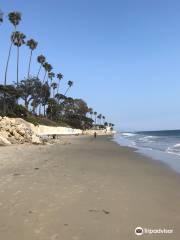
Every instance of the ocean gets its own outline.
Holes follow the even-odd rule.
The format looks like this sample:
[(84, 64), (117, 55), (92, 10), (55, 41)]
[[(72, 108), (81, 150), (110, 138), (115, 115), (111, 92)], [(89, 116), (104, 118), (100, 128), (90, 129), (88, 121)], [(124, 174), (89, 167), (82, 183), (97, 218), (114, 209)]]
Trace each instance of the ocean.
[(153, 131), (131, 132), (123, 132), (116, 134), (115, 139), (113, 139), (121, 145), (132, 147), (136, 148), (138, 152), (142, 153), (142, 154), (150, 156), (153, 159), (162, 161), (174, 170), (179, 173), (180, 173), (180, 130), (166, 130), (162, 131)]

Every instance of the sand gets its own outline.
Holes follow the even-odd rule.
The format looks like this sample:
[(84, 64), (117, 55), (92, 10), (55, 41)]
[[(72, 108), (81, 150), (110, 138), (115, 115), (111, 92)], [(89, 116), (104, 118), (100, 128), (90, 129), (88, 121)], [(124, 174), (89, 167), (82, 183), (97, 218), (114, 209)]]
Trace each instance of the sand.
[[(1, 147), (0, 151), (0, 240), (96, 240), (113, 240), (152, 239), (163, 239), (180, 240), (180, 175), (174, 172), (166, 166), (157, 161), (152, 160), (140, 155), (133, 149), (125, 147), (121, 147), (112, 141), (107, 137), (98, 137), (96, 140), (91, 137), (65, 137), (61, 143), (47, 146), (25, 145)], [(157, 229), (161, 228), (173, 229), (173, 234), (145, 234), (141, 236), (135, 236), (134, 229), (138, 226), (145, 228)]]

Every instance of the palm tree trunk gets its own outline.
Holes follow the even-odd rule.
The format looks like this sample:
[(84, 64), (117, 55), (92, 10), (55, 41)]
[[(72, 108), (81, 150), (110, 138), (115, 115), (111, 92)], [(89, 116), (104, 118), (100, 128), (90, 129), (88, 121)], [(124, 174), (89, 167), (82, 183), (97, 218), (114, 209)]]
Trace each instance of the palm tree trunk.
[(41, 102), (39, 105), (39, 117), (41, 114)]
[[(45, 71), (44, 77), (43, 80), (43, 84), (45, 82), (45, 78), (46, 78), (47, 71)], [(41, 102), (39, 105), (39, 116), (41, 113)], [(42, 94), (42, 90), (41, 88), (41, 92)]]
[[(5, 76), (4, 84), (6, 87), (7, 79), (7, 74), (9, 62), (12, 48), (13, 43), (11, 40), (11, 42), (8, 54), (7, 63), (6, 62)], [(15, 32), (16, 30), (16, 24), (15, 26)]]
[(12, 48), (13, 43), (11, 42), (10, 48), (9, 49), (7, 61), (6, 65), (5, 74), (4, 84), (6, 87), (7, 79), (7, 74), (9, 62)]
[(17, 86), (19, 83), (19, 47), (17, 47)]
[(33, 109), (32, 107), (32, 112), (35, 116), (35, 101), (33, 101), (32, 105)]
[(32, 55), (32, 50), (31, 50), (29, 62), (28, 71), (28, 78), (29, 80), (30, 70), (31, 63)]
[(68, 87), (64, 95), (65, 97), (68, 91), (69, 91), (70, 87)]
[[(9, 50), (8, 55), (6, 66), (5, 71), (4, 86), (6, 86), (7, 82), (7, 75), (9, 62), (12, 48), (13, 43), (11, 42)], [(4, 93), (3, 102), (3, 112), (5, 116), (6, 113), (6, 93)]]
[(25, 107), (28, 111), (28, 102), (26, 97), (25, 100)]
[(42, 65), (40, 63), (40, 65), (38, 72), (37, 77), (38, 79), (41, 69)]
[[(19, 80), (19, 48), (17, 45), (17, 86), (18, 88)], [(16, 101), (17, 105), (18, 103), (18, 98)]]
[(46, 70), (45, 72), (43, 80), (43, 84), (45, 81), (45, 79), (47, 72)]
[(57, 90), (57, 95), (59, 92), (60, 80), (59, 79)]
[(46, 114), (46, 105), (44, 103), (44, 117)]

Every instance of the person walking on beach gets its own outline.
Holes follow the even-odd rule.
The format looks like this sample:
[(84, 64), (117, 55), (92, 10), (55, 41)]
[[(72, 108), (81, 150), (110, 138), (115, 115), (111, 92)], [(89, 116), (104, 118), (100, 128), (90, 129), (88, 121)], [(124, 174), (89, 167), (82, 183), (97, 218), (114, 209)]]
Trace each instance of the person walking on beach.
[(97, 133), (95, 131), (94, 133), (94, 138), (96, 138), (97, 137)]

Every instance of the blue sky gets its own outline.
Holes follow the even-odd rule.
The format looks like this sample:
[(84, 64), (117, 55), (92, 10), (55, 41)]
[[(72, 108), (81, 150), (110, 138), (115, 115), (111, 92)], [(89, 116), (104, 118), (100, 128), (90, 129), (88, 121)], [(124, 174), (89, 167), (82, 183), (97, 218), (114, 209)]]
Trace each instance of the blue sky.
[[(109, 1), (103, 0), (37, 0), (1, 0), (0, 7), (5, 13), (16, 10), (22, 12), (22, 21), (17, 28), (26, 34), (27, 38), (35, 38), (38, 42), (38, 47), (34, 54), (34, 59), (30, 73), (36, 73), (38, 68), (35, 59), (41, 53), (47, 57), (47, 61), (53, 65), (55, 72), (62, 72), (65, 77), (60, 88), (64, 91), (68, 80), (74, 80), (74, 86), (70, 91), (71, 96), (84, 99), (94, 110), (107, 116), (107, 120), (115, 123), (117, 129), (126, 130), (180, 129), (180, 0), (113, 0)], [(9, 45), (9, 37), (13, 28), (5, 16), (4, 22), (0, 27), (0, 80), (3, 81), (5, 63)], [(22, 79), (27, 73), (29, 52), (25, 45), (21, 50), (21, 68), (20, 75)], [(16, 53), (14, 48), (9, 69), (8, 82), (15, 81), (15, 61)]]

